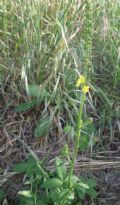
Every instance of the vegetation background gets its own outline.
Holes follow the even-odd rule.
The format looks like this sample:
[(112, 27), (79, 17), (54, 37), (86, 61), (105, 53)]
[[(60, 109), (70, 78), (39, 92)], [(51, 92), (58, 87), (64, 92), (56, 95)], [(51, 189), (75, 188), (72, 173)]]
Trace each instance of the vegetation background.
[[(72, 153), (72, 149), (74, 142), (74, 128), (76, 124), (76, 118), (81, 102), (81, 91), (75, 85), (80, 74), (85, 76), (90, 87), (90, 91), (87, 95), (86, 103), (84, 106), (84, 121), (88, 122), (88, 126), (83, 131), (77, 160), (75, 169), (76, 174), (80, 173), (87, 176), (94, 176), (98, 183), (98, 191), (99, 195), (96, 204), (120, 204), (120, 198), (119, 194), (120, 188), (120, 173), (119, 175), (120, 161), (119, 155), (120, 147), (120, 4), (119, 0), (55, 0), (11, 0), (1, 0), (0, 3), (0, 138), (0, 185), (6, 192), (6, 199), (12, 203), (16, 200), (17, 193), (21, 188), (23, 184), (23, 176), (14, 176), (13, 166), (27, 158), (28, 154), (31, 150), (35, 153), (38, 158), (43, 161), (46, 168), (51, 171), (55, 168), (53, 164), (55, 157), (61, 153), (63, 148), (65, 154), (65, 145)], [(89, 122), (85, 120), (89, 118)]]

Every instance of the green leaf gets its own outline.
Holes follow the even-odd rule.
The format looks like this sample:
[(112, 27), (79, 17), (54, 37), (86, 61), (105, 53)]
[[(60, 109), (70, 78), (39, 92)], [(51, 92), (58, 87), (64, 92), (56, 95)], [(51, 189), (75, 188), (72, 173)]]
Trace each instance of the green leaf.
[(79, 202), (75, 205), (83, 205), (82, 202)]
[(38, 200), (36, 204), (41, 205), (46, 205), (46, 203), (42, 202), (44, 201)]
[(89, 188), (88, 184), (80, 182), (78, 183), (79, 187), (81, 187), (85, 189), (89, 189)]
[(34, 198), (31, 198), (25, 197), (21, 195), (20, 198), (20, 205), (35, 205), (34, 200), (35, 202)]
[(73, 175), (71, 178), (73, 184), (74, 184), (79, 181), (79, 178), (77, 176)]
[(85, 189), (83, 188), (79, 189), (81, 190), (77, 190), (78, 196), (79, 198), (83, 200), (85, 196)]
[(56, 158), (56, 170), (59, 177), (59, 178), (63, 180), (66, 175), (66, 167), (62, 160), (60, 160), (57, 156)]
[(28, 168), (28, 164), (25, 162), (21, 163), (19, 163), (14, 166), (14, 171), (18, 173), (26, 172)]
[(81, 186), (78, 182), (75, 187), (75, 189), (77, 192), (78, 196), (80, 199), (84, 199), (85, 195), (85, 190), (86, 190), (84, 186)]
[(49, 191), (49, 194), (47, 196), (49, 199), (49, 201), (48, 204), (51, 200), (52, 201), (51, 204), (57, 204), (58, 205), (59, 204), (59, 200), (60, 190), (56, 189), (52, 189), (50, 193)]
[(15, 107), (14, 110), (16, 112), (24, 112), (34, 107), (37, 103), (37, 99), (33, 100), (32, 100), (29, 102), (23, 103)]
[(40, 86), (35, 84), (33, 85), (29, 85), (28, 88), (28, 94), (35, 97), (40, 98), (40, 97), (43, 98), (50, 97), (51, 96), (49, 92), (44, 89), (40, 88)]
[(62, 181), (61, 180), (57, 178), (52, 178), (54, 179), (50, 179), (44, 182), (41, 187), (44, 188), (50, 189), (54, 189), (60, 187), (62, 185)]
[(64, 190), (61, 190), (63, 191), (59, 194), (58, 201), (61, 202), (69, 195), (70, 190), (68, 189)]
[(87, 183), (89, 187), (93, 188), (96, 187), (97, 184), (95, 179), (89, 179), (85, 182)]
[(64, 131), (66, 134), (70, 134), (74, 128), (75, 127), (69, 126), (71, 125), (67, 125), (64, 127)]
[(45, 204), (43, 205), (47, 205), (50, 201), (50, 199), (49, 192), (39, 192), (38, 195), (40, 195), (36, 198), (38, 198), (37, 204), (39, 205), (39, 200), (43, 203)]
[(47, 134), (48, 134), (49, 129), (50, 125), (50, 117), (46, 117), (42, 119), (35, 130), (35, 131), (34, 133), (35, 137), (39, 138), (37, 137), (41, 137)]
[(35, 161), (31, 155), (29, 155), (27, 161), (25, 162), (19, 163), (14, 166), (14, 171), (18, 173), (26, 172), (27, 176), (29, 176), (34, 175), (32, 174), (36, 171), (37, 167), (36, 161)]
[(81, 151), (83, 151), (87, 149), (89, 145), (90, 137), (86, 135), (83, 135), (82, 133), (80, 140), (79, 147)]
[(32, 100), (28, 102), (22, 103), (14, 108), (14, 111), (17, 112), (24, 112), (34, 107), (35, 105), (40, 104), (41, 104), (42, 101), (46, 99), (46, 97), (50, 97), (51, 96), (49, 92), (48, 92), (44, 89), (45, 90), (41, 90), (40, 91), (39, 86), (35, 85), (30, 85), (28, 87), (29, 93), (32, 97), (33, 96), (38, 98)]
[(97, 197), (97, 193), (94, 189), (90, 188), (91, 189), (87, 189), (86, 192), (92, 199), (95, 199)]
[(22, 190), (24, 191), (19, 191), (18, 194), (28, 198), (33, 198), (34, 196), (34, 195), (31, 191), (27, 190)]

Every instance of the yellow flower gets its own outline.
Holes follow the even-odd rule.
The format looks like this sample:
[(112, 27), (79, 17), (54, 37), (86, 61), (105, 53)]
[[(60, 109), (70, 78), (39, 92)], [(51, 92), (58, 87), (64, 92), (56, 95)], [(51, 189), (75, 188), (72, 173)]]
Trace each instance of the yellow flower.
[(85, 77), (81, 75), (80, 76), (78, 80), (77, 79), (76, 87), (80, 87), (79, 86), (85, 83)]
[(82, 90), (85, 94), (89, 92), (89, 86), (85, 85)]

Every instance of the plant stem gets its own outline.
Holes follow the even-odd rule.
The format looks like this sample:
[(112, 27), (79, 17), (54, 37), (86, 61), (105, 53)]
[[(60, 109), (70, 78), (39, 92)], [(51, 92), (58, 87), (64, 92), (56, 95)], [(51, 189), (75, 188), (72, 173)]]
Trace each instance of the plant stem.
[(75, 144), (74, 153), (70, 169), (69, 182), (70, 187), (71, 185), (71, 178), (73, 174), (75, 163), (78, 151), (81, 134), (81, 130), (83, 122), (82, 124), (82, 118), (83, 108), (86, 97), (84, 93), (82, 93), (81, 98), (81, 103), (80, 105), (78, 114), (77, 119), (76, 134), (76, 140)]

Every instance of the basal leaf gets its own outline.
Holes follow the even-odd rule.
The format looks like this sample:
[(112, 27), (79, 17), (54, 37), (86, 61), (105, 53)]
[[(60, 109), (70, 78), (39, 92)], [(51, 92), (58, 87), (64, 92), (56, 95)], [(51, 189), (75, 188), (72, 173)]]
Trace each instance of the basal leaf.
[(22, 103), (14, 108), (14, 111), (17, 112), (24, 112), (34, 107), (35, 105), (40, 104), (42, 104), (40, 103), (46, 99), (46, 98), (51, 96), (49, 92), (44, 89), (45, 90), (40, 90), (39, 86), (37, 85), (30, 85), (28, 86), (29, 94), (30, 95), (34, 97), (35, 97), (37, 98), (30, 101), (23, 103)]
[(78, 196), (80, 199), (84, 199), (85, 195), (85, 187), (80, 185), (79, 182), (77, 185), (76, 183), (75, 189), (77, 192)]
[(88, 184), (80, 182), (78, 183), (79, 187), (83, 187), (85, 189), (89, 189), (89, 188)]
[(52, 178), (54, 179), (50, 179), (44, 182), (41, 187), (44, 188), (51, 189), (55, 189), (61, 186), (62, 185), (62, 181), (61, 180), (57, 178)]
[(14, 110), (16, 112), (24, 112), (34, 107), (37, 103), (37, 99), (33, 99), (35, 100), (31, 100), (30, 102), (23, 103), (15, 107)]
[(91, 189), (86, 190), (86, 193), (93, 199), (95, 199), (97, 197), (97, 193), (94, 189), (90, 188)]
[(70, 191), (69, 189), (64, 189), (66, 190), (62, 190), (60, 194), (59, 193), (58, 201), (61, 202), (69, 195)]
[(83, 200), (85, 196), (85, 189), (83, 188), (79, 190), (77, 190), (78, 197)]
[(29, 85), (28, 88), (28, 93), (31, 97), (32, 96), (39, 98), (39, 97), (43, 98), (50, 97), (51, 96), (49, 92), (44, 89), (40, 88), (40, 86), (36, 84), (32, 85)]
[(38, 137), (36, 138), (41, 137), (45, 135), (48, 134), (49, 129), (50, 125), (50, 117), (46, 117), (42, 119), (37, 126), (37, 128), (36, 128), (34, 133), (35, 137)]
[(87, 183), (89, 187), (93, 188), (96, 187), (97, 184), (95, 179), (89, 179), (85, 182)]
[(14, 166), (14, 171), (18, 173), (26, 172), (28, 168), (28, 164), (25, 162), (21, 163), (19, 163)]
[(25, 162), (19, 163), (14, 166), (14, 171), (18, 173), (27, 172), (25, 173), (29, 176), (31, 176), (37, 167), (36, 162), (32, 157), (33, 156), (29, 155), (27, 161)]
[(63, 180), (67, 173), (66, 172), (66, 167), (62, 160), (60, 160), (57, 156), (56, 158), (56, 168), (57, 174), (59, 177), (59, 178)]

